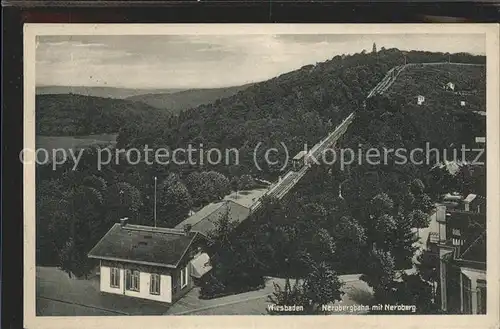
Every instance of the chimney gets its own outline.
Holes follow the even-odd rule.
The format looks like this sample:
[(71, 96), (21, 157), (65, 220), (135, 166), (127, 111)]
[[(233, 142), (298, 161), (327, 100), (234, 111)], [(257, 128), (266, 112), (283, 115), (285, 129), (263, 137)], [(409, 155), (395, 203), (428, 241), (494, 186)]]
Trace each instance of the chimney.
[(185, 224), (184, 227), (184, 232), (187, 234), (191, 231), (192, 227), (192, 225), (190, 224)]
[(446, 206), (440, 205), (438, 207), (437, 205), (436, 220), (438, 222), (445, 222), (446, 220)]
[(120, 221), (121, 227), (125, 227), (127, 223), (128, 219), (128, 217), (123, 217), (125, 218), (121, 218)]

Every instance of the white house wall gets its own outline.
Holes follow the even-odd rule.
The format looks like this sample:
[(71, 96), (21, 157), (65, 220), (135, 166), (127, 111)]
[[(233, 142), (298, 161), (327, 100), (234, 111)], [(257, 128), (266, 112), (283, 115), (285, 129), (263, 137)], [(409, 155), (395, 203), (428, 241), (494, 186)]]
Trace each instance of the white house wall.
[(172, 282), (170, 276), (162, 274), (160, 277), (160, 295), (150, 294), (151, 273), (144, 272), (140, 272), (140, 287), (139, 291), (131, 291), (125, 289), (125, 269), (120, 268), (120, 288), (114, 288), (110, 286), (110, 276), (111, 268), (106, 266), (101, 266), (100, 285), (100, 290), (105, 292), (124, 295), (134, 297), (170, 303), (172, 302)]
[(123, 294), (123, 290), (124, 284), (123, 286), (124, 270), (120, 268), (120, 280), (121, 282), (120, 287), (116, 288), (110, 286), (110, 276), (111, 268), (106, 266), (101, 266), (100, 269), (100, 290), (104, 292), (118, 294)]

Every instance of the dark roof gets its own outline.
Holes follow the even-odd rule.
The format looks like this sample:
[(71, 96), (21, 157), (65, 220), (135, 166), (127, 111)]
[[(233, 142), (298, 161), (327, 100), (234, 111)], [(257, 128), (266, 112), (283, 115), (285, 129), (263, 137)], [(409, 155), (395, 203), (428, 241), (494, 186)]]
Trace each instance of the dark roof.
[(447, 225), (454, 228), (472, 228), (485, 231), (486, 229), (486, 214), (478, 212), (453, 209), (451, 209), (446, 212), (450, 215), (449, 216)]
[(115, 224), (88, 254), (88, 257), (93, 258), (128, 262), (149, 265), (169, 267), (176, 267), (183, 257), (197, 235), (195, 232), (186, 233), (182, 230), (175, 229), (159, 228), (128, 224), (122, 227), (121, 224)]
[(250, 214), (250, 209), (230, 200), (226, 200), (215, 204), (210, 204), (192, 216), (177, 225), (176, 228), (179, 229), (183, 228), (187, 224), (192, 225), (191, 230), (192, 231), (201, 233), (205, 235), (216, 228), (217, 223), (224, 215), (228, 214), (230, 222), (242, 223)]
[(223, 206), (223, 202), (218, 202), (216, 203), (211, 203), (198, 211), (177, 225), (175, 228), (182, 229), (183, 229), (185, 225), (190, 225), (193, 227), (203, 220), (219, 210), (219, 208)]
[(449, 211), (450, 216), (448, 223), (451, 228), (459, 228), (462, 232), (463, 245), (458, 248), (457, 253), (458, 253), (457, 258), (462, 260), (476, 262), (486, 262), (486, 214), (474, 212), (453, 210), (454, 211)]
[(486, 232), (481, 233), (475, 240), (471, 241), (466, 241), (467, 244), (464, 244), (460, 249), (461, 255), (460, 253), (459, 258), (466, 261), (481, 262), (486, 262)]

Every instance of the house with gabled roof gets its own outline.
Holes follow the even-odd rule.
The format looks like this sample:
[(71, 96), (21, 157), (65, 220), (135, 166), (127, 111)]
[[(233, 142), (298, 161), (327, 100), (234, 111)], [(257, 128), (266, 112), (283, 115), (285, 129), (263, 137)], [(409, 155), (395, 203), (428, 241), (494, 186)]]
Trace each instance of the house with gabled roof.
[(425, 101), (425, 97), (421, 95), (418, 95), (417, 98), (417, 103), (418, 105), (422, 105), (424, 102)]
[(206, 261), (207, 257), (203, 252), (201, 248), (204, 242), (204, 237), (198, 233), (187, 230), (162, 228), (128, 224), (126, 219), (122, 219), (120, 223), (116, 223), (94, 247), (88, 254), (89, 258), (99, 260), (100, 278), (100, 288), (101, 292), (123, 295), (169, 303), (173, 303), (190, 290), (194, 285), (194, 279), (202, 275), (210, 269)]

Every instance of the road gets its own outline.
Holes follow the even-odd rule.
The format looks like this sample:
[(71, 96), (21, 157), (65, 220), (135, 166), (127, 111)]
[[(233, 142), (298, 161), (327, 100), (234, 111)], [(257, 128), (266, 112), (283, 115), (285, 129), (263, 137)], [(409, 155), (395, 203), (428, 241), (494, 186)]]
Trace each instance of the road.
[[(164, 315), (261, 315), (268, 314), (266, 310), (270, 302), (268, 298), (274, 291), (274, 282), (282, 287), (285, 285), (285, 279), (281, 278), (267, 278), (266, 284), (264, 288), (259, 290), (207, 300), (198, 299), (199, 289), (195, 288), (173, 305)], [(360, 279), (360, 274), (339, 275), (339, 278), (344, 284), (343, 290), (344, 294), (341, 301), (335, 303), (334, 305), (370, 305), (373, 300), (373, 291), (365, 282)], [(337, 312), (332, 314), (347, 314)]]

